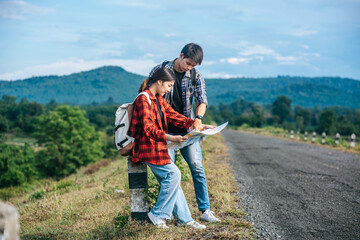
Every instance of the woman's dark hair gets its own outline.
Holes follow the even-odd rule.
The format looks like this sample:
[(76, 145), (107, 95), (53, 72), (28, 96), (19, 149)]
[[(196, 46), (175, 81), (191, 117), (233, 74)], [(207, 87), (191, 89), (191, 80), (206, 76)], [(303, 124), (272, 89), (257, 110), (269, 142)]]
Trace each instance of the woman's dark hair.
[(151, 85), (159, 80), (165, 81), (174, 81), (176, 78), (175, 74), (172, 69), (164, 67), (161, 67), (156, 70), (153, 73), (150, 77), (144, 80), (139, 89), (139, 93), (145, 90), (146, 88), (151, 86)]
[(188, 43), (190, 44), (185, 45), (181, 52), (182, 53), (184, 54), (184, 58), (189, 58), (193, 61), (199, 65), (201, 65), (203, 58), (203, 51), (201, 47), (197, 44), (193, 43)]

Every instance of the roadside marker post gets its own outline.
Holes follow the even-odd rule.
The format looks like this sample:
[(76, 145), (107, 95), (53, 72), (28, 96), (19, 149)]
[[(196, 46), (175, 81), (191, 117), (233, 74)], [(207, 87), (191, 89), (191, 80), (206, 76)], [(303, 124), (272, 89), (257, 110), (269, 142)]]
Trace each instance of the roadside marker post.
[(147, 166), (143, 161), (135, 166), (132, 160), (132, 156), (128, 156), (128, 170), (129, 188), (131, 204), (131, 218), (137, 220), (146, 220), (149, 209), (148, 203), (145, 200), (145, 190), (147, 186), (148, 182), (147, 173)]
[(290, 133), (290, 138), (293, 139), (294, 137), (294, 131), (292, 129)]
[(355, 141), (356, 137), (354, 133), (351, 135), (351, 138), (350, 147), (355, 147)]
[(304, 140), (306, 143), (308, 134), (307, 130), (304, 134)]
[(312, 143), (315, 143), (316, 137), (316, 132), (313, 132), (312, 135)]
[(324, 131), (322, 134), (322, 144), (325, 144), (325, 140), (326, 134)]
[(335, 144), (339, 144), (339, 142), (340, 134), (338, 133), (336, 133), (335, 140)]
[(297, 140), (300, 140), (300, 131), (297, 131)]

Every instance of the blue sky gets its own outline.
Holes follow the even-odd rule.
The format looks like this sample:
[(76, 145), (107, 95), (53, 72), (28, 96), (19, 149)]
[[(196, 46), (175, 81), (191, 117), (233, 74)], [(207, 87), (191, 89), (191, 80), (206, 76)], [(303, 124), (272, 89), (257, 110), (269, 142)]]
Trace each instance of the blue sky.
[(106, 65), (121, 66), (131, 72), (146, 75), (154, 65), (165, 60), (171, 60), (178, 56), (182, 47), (189, 42), (199, 43), (204, 49), (204, 60), (202, 65), (196, 68), (207, 78), (222, 77), (271, 77), (279, 75), (304, 76), (333, 76), (348, 77), (360, 80), (360, 0), (228, 0), (222, 1), (196, 0), (170, 1), (154, 0), (150, 1), (140, 0), (128, 1), (116, 0), (80, 0), (74, 1), (66, 0), (0, 1), (0, 80), (14, 80), (43, 75), (63, 75), (87, 70)]

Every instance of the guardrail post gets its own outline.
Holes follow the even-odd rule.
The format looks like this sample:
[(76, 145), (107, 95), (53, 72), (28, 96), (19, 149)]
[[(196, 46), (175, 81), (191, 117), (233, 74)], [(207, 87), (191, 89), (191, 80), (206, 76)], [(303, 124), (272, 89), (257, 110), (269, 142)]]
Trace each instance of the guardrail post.
[(335, 140), (335, 144), (339, 144), (339, 142), (340, 134), (338, 133), (336, 133)]
[(132, 219), (141, 220), (147, 220), (147, 214), (149, 210), (148, 204), (145, 200), (145, 192), (144, 192), (148, 182), (147, 175), (147, 166), (143, 161), (135, 166), (132, 161), (132, 157), (130, 155), (128, 158), (128, 170), (129, 188), (131, 204), (131, 215)]
[(325, 140), (326, 134), (324, 131), (322, 134), (322, 142), (320, 143), (325, 144)]
[(308, 132), (306, 131), (305, 130), (304, 137), (304, 141), (307, 141)]
[(312, 135), (312, 143), (315, 143), (316, 137), (316, 132), (313, 132)]
[(292, 129), (290, 133), (290, 138), (293, 139), (294, 137), (294, 131)]
[(9, 240), (19, 240), (19, 227), (20, 229), (19, 222), (19, 216), (17, 210), (14, 206), (0, 201), (0, 239)]
[(351, 135), (351, 138), (350, 147), (355, 147), (355, 141), (356, 137), (354, 133)]

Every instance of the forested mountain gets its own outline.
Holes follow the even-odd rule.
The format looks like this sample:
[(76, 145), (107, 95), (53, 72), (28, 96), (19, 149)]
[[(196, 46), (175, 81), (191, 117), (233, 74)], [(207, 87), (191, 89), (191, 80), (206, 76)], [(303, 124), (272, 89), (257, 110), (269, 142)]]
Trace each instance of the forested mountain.
[[(271, 104), (279, 95), (284, 95), (291, 99), (294, 106), (312, 107), (316, 105), (320, 107), (331, 106), (345, 106), (351, 108), (360, 108), (360, 81), (350, 79), (335, 77), (320, 77), (314, 78), (300, 77), (280, 76), (276, 78), (243, 78), (221, 79), (206, 79), (207, 88), (207, 92), (210, 104), (226, 103), (230, 103), (238, 99), (254, 102), (261, 104)], [(101, 103), (107, 101), (111, 96), (116, 104), (130, 101), (136, 96), (140, 83), (147, 77), (127, 72), (122, 67), (106, 66), (89, 71), (82, 72), (64, 76), (56, 76), (34, 77), (28, 79), (9, 82), (10, 81), (0, 81), (0, 96), (4, 95), (15, 96), (19, 99), (26, 98), (31, 101), (46, 103), (53, 99), (59, 103), (82, 104), (89, 104), (95, 102)]]

